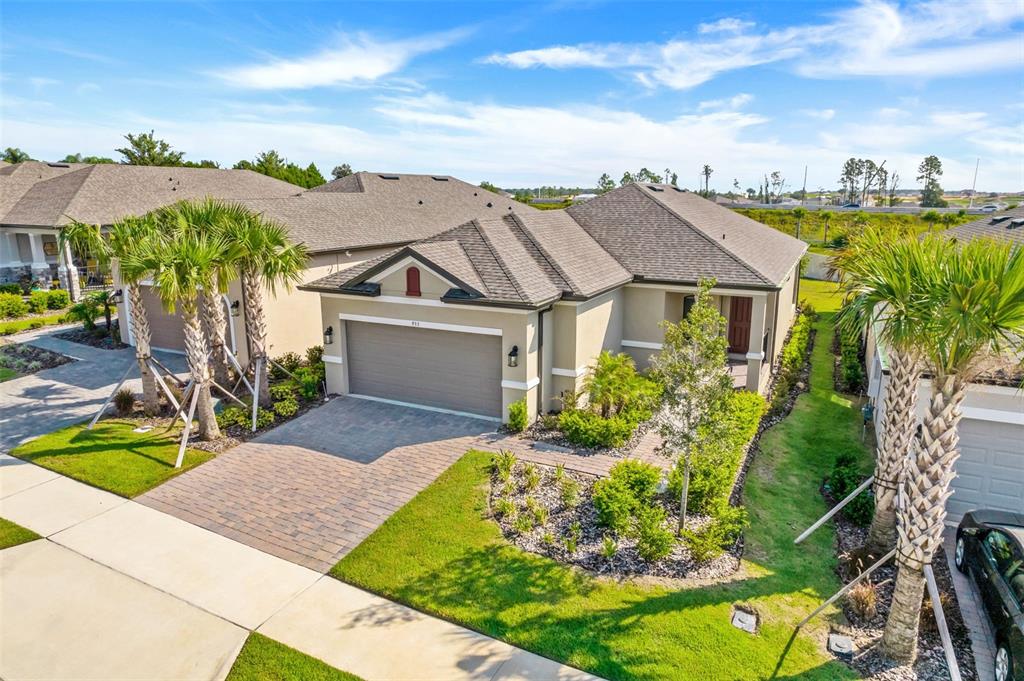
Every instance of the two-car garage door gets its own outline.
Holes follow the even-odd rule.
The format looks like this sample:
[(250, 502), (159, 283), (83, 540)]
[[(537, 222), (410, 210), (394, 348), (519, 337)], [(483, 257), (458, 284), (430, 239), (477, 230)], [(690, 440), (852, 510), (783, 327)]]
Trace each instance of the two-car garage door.
[(450, 331), (358, 321), (346, 321), (347, 335), (347, 357), (350, 393), (499, 418), (502, 410), (501, 375), (503, 359), (500, 336)]
[(1024, 425), (975, 419), (964, 417), (959, 426), (961, 456), (955, 464), (957, 475), (953, 483), (954, 492), (947, 504), (949, 522), (956, 522), (969, 510), (982, 508), (1024, 512)]

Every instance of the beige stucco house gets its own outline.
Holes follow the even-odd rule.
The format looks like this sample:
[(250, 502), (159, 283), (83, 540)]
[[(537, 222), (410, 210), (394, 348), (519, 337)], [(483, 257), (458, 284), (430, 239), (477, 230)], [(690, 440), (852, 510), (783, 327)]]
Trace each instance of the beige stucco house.
[(521, 212), (471, 220), (451, 230), (396, 249), (301, 287), (320, 296), (329, 391), (505, 420), (511, 403), (525, 397), (530, 415), (559, 408), (562, 392), (579, 389), (589, 366), (603, 349), (628, 353), (644, 368), (663, 341), (661, 322), (681, 320), (701, 278), (715, 277), (714, 300), (727, 320), (731, 366), (738, 386), (763, 392), (797, 307), (799, 262), (806, 244), (671, 185), (633, 184), (563, 211)]

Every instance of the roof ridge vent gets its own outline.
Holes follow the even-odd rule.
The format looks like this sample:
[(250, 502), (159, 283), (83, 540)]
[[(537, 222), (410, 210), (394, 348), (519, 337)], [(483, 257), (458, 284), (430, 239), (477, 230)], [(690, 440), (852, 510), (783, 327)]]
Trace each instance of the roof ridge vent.
[(50, 162), (46, 165), (53, 168), (69, 168), (70, 164), (66, 163), (54, 162)]
[(379, 174), (378, 177), (385, 180), (400, 180), (400, 176), (396, 174)]

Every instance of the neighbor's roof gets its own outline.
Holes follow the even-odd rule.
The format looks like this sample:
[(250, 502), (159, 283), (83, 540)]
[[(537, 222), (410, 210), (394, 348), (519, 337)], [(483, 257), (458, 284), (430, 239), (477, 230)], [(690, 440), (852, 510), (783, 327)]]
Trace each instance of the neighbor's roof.
[(1024, 206), (996, 212), (979, 219), (948, 230), (942, 233), (960, 240), (970, 240), (975, 238), (986, 237), (1002, 240), (1007, 240), (1024, 245)]
[(638, 278), (660, 281), (695, 282), (702, 278), (715, 277), (720, 286), (779, 287), (807, 249), (805, 243), (717, 204), (694, 193), (668, 185), (631, 184), (565, 210), (577, 221), (613, 256)]
[(543, 305), (562, 298), (577, 299), (586, 298), (631, 281), (632, 276), (598, 245), (579, 225), (563, 212), (542, 213), (532, 211), (474, 220), (435, 236), (392, 251), (355, 267), (329, 276), (309, 284), (308, 289), (324, 291), (344, 291), (366, 295), (378, 295), (380, 289), (366, 283), (392, 263), (411, 256), (454, 282), (457, 286), (444, 297), (448, 302), (476, 302), (533, 307)]
[(536, 210), (450, 176), (359, 172), (331, 182), (295, 197), (280, 199), (267, 198), (248, 200), (242, 203), (270, 218), (279, 221), (287, 227), (293, 240), (304, 243), (311, 252), (333, 251), (409, 243), (432, 236), (473, 219), (505, 215), (511, 211), (532, 212)]
[(15, 164), (6, 164), (0, 167), (0, 219), (4, 216), (24, 195), (36, 183), (86, 167), (85, 164), (48, 163), (36, 161), (27, 161)]
[(97, 164), (85, 166), (52, 178), (36, 181), (1, 218), (4, 225), (59, 226), (74, 220), (98, 224), (109, 224), (128, 215), (140, 215), (181, 200), (209, 197), (232, 200), (261, 196), (293, 196), (303, 191), (300, 187), (248, 170), (123, 165), (119, 164)]

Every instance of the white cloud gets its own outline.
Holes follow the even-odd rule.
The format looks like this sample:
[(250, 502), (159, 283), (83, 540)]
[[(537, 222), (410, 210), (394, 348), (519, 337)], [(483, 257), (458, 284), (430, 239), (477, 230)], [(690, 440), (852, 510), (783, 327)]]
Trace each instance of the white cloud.
[(701, 101), (698, 105), (698, 110), (702, 111), (726, 109), (727, 110), (738, 110), (755, 99), (753, 95), (746, 93), (740, 93), (729, 98)]
[(830, 108), (824, 109), (803, 109), (799, 112), (810, 118), (823, 121), (827, 121), (831, 120), (835, 117), (836, 111)]
[(886, 76), (930, 78), (1024, 68), (1024, 60), (1015, 26), (1024, 16), (1024, 3), (999, 0), (932, 0), (902, 7), (885, 0), (862, 0), (857, 6), (829, 15), (824, 22), (757, 31), (753, 23), (731, 18), (697, 26), (698, 39), (676, 38), (663, 43), (625, 43), (565, 45), (492, 55), (484, 61), (516, 68), (543, 67), (560, 69), (584, 67), (626, 71), (644, 85), (686, 89), (708, 81), (722, 73), (766, 63), (791, 62), (795, 71), (806, 77), (829, 79), (857, 76)]
[(101, 91), (101, 87), (96, 83), (92, 82), (84, 82), (77, 86), (75, 92), (79, 95), (84, 95), (89, 93)]
[(319, 87), (372, 82), (399, 71), (415, 56), (447, 47), (467, 34), (465, 30), (453, 31), (406, 40), (382, 41), (363, 33), (339, 36), (338, 45), (309, 56), (288, 59), (278, 58), (265, 63), (222, 69), (211, 74), (229, 84), (241, 88), (263, 90), (305, 89)]

